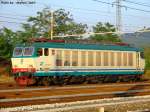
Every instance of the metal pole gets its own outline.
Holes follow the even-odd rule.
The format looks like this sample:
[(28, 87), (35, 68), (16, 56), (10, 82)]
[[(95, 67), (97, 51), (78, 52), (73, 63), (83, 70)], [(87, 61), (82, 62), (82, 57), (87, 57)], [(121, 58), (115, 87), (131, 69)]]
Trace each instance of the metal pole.
[(120, 33), (122, 30), (122, 26), (121, 13), (121, 0), (116, 0), (116, 29), (119, 34), (120, 39), (121, 37), (121, 33)]

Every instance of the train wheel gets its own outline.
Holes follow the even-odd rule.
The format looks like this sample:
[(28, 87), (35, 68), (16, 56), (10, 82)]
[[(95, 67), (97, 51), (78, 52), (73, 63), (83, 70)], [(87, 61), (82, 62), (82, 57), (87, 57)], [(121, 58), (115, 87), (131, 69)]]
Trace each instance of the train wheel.
[(136, 81), (141, 81), (142, 80), (142, 76), (141, 75), (137, 75), (136, 77)]
[(41, 86), (42, 84), (42, 78), (40, 77), (36, 77), (35, 80), (35, 85), (37, 86)]
[(48, 77), (44, 77), (42, 80), (42, 85), (47, 86), (51, 85), (50, 84), (50, 78)]
[(64, 81), (64, 85), (65, 83), (66, 85), (69, 84), (67, 85), (71, 84), (72, 76), (67, 76)]
[(98, 77), (96, 76), (89, 76), (88, 79), (88, 83), (90, 84), (94, 84), (98, 83)]
[(99, 84), (103, 83), (104, 77), (105, 76), (97, 76), (97, 79)]
[(64, 81), (64, 77), (60, 76), (53, 76), (52, 78), (52, 82), (54, 85), (58, 85), (62, 86), (65, 82)]
[(86, 76), (81, 76), (81, 80), (80, 83), (82, 84), (86, 82)]
[(110, 76), (106, 76), (108, 75), (104, 76), (103, 84), (104, 83), (106, 83), (110, 81)]
[(112, 81), (110, 82), (115, 83), (118, 81), (118, 76), (114, 76), (114, 78), (112, 75)]
[(60, 77), (57, 77), (57, 83), (59, 86), (63, 86), (65, 84), (64, 80), (66, 79), (62, 76), (58, 76)]
[(129, 82), (130, 80), (130, 76), (122, 76), (121, 81), (122, 82)]

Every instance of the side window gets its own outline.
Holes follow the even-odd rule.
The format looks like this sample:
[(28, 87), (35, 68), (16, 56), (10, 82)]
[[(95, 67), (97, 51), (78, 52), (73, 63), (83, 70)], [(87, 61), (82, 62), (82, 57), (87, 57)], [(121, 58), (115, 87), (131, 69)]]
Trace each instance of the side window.
[(133, 53), (128, 53), (128, 66), (133, 66)]
[(117, 52), (117, 66), (121, 66), (122, 54), (121, 52)]
[(68, 50), (64, 51), (64, 66), (70, 66), (70, 51), (66, 51)]
[(78, 66), (78, 51), (73, 51), (72, 54), (72, 66)]
[(101, 66), (101, 52), (96, 52), (96, 66)]
[(38, 48), (37, 53), (38, 56), (42, 56), (43, 54), (42, 48)]
[(143, 60), (144, 58), (144, 52), (140, 52), (140, 56)]
[(110, 55), (110, 64), (111, 66), (115, 66), (115, 57), (114, 59), (115, 55), (114, 57), (114, 52), (111, 52)]
[(56, 66), (62, 66), (62, 51), (61, 50), (57, 50), (56, 55)]
[(46, 48), (44, 50), (44, 56), (48, 56), (49, 54), (49, 50), (50, 49)]
[(93, 56), (93, 52), (91, 51), (89, 51), (88, 54), (88, 66), (93, 66), (93, 62), (94, 60)]
[(123, 54), (123, 66), (127, 66), (128, 62), (127, 57), (127, 53), (125, 51)]
[(108, 52), (104, 52), (104, 66), (108, 66), (109, 64), (108, 57), (109, 59), (108, 54), (109, 56)]
[(86, 52), (85, 51), (81, 51), (81, 66), (86, 66)]

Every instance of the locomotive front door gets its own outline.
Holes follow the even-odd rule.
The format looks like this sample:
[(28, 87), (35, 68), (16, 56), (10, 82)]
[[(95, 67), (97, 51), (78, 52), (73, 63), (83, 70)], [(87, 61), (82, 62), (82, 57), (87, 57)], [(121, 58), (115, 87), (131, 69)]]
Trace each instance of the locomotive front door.
[(40, 71), (41, 70), (48, 71), (53, 68), (54, 68), (55, 64), (54, 66), (54, 61), (55, 61), (54, 57), (51, 52), (52, 52), (52, 50), (48, 48), (40, 48), (38, 51), (37, 67)]
[(37, 51), (38, 58), (36, 64), (37, 62), (37, 66), (38, 70), (45, 70), (50, 68), (50, 64), (49, 53), (49, 49), (47, 48), (39, 48)]

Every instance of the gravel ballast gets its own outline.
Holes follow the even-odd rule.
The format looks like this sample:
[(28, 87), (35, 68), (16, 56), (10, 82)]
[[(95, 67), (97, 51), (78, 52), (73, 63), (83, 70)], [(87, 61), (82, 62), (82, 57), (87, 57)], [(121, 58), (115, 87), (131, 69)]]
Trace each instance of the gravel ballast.
[(126, 97), (115, 98), (101, 99), (96, 100), (80, 101), (68, 103), (59, 103), (51, 104), (35, 105), (23, 106), (19, 107), (7, 108), (0, 109), (0, 111), (15, 112), (29, 112), (27, 111), (34, 112), (98, 112), (98, 111), (100, 107), (104, 107), (105, 111), (106, 112), (134, 112), (139, 110), (143, 110), (148, 109), (150, 110), (150, 95), (146, 96), (142, 96)]

